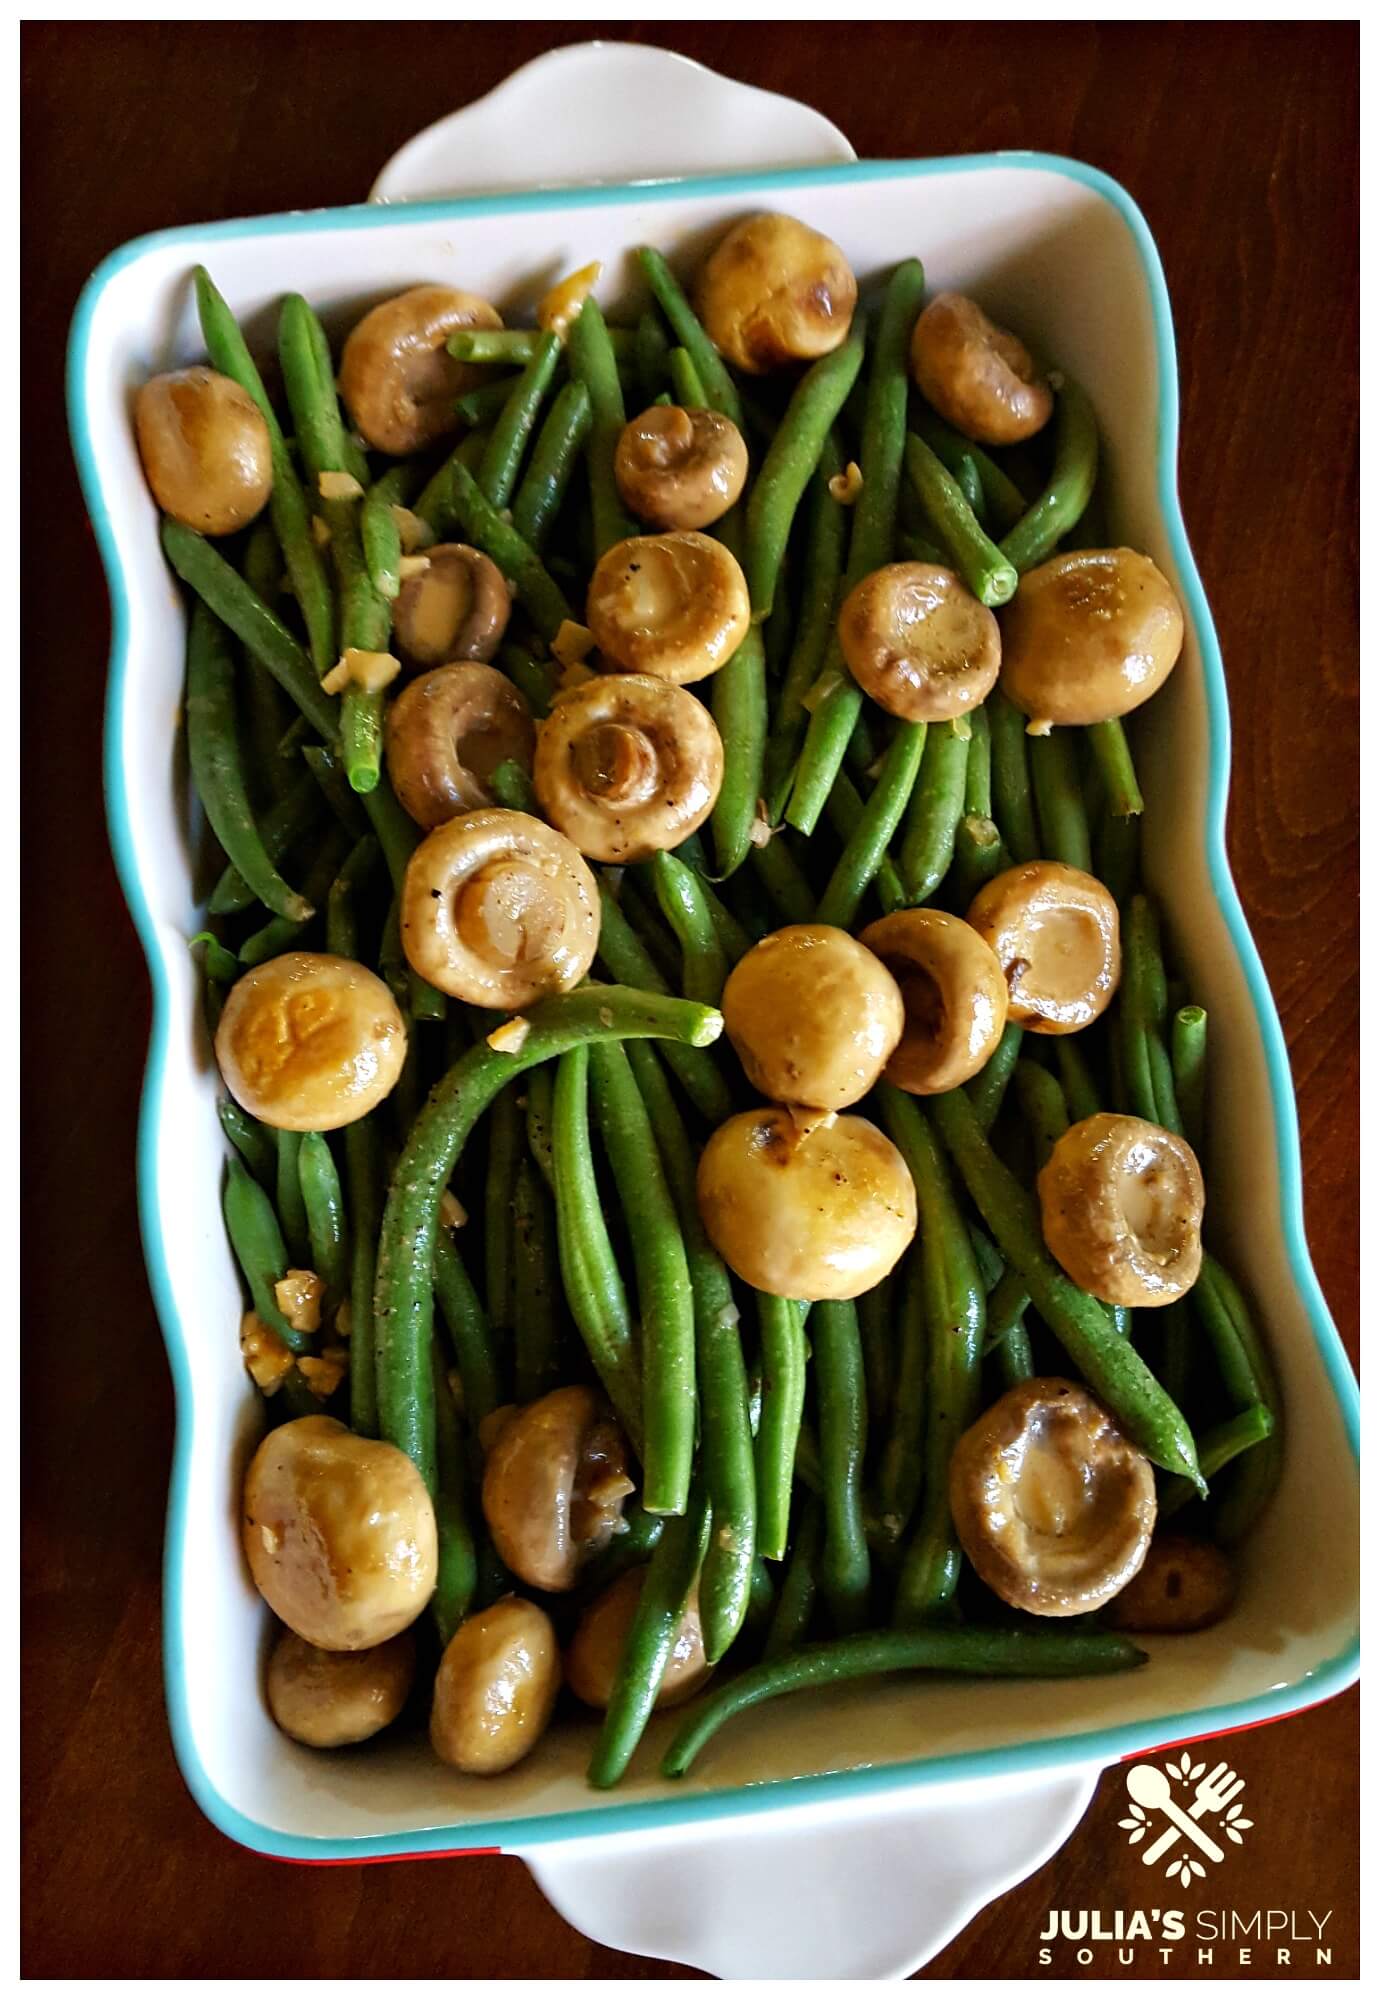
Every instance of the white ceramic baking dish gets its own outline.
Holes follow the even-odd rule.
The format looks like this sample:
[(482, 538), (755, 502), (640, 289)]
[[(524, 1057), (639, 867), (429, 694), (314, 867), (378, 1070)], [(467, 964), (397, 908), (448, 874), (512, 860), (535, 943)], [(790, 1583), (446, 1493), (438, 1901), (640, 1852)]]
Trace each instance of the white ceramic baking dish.
[[(725, 1971), (902, 1971), (1049, 1850), (1082, 1810), (1098, 1768), (1146, 1747), (1264, 1721), (1335, 1694), (1357, 1675), (1358, 1509), (1356, 1387), (1310, 1266), (1303, 1233), (1296, 1121), (1284, 1040), (1227, 868), (1223, 836), (1229, 757), (1225, 683), (1217, 644), (1176, 501), (1177, 389), (1170, 309), (1154, 243), (1130, 198), (1102, 175), (1064, 159), (1010, 155), (876, 163), (335, 210), (167, 231), (121, 249), (89, 281), (72, 330), (69, 383), (72, 436), (114, 603), (105, 773), (114, 854), (152, 972), (155, 1011), (139, 1141), (140, 1202), (149, 1272), (175, 1379), (178, 1417), (166, 1554), (165, 1654), (169, 1712), (181, 1770), (203, 1809), (231, 1838), (280, 1857), (322, 1861), (498, 1848), (528, 1854), (554, 1901), (597, 1934)], [(1139, 723), (1147, 865), (1193, 993), (1213, 1024), (1209, 1230), (1257, 1299), (1281, 1372), (1289, 1419), (1282, 1489), (1246, 1553), (1240, 1602), (1228, 1622), (1197, 1636), (1151, 1643), (1151, 1665), (1130, 1677), (1029, 1685), (904, 1679), (780, 1703), (727, 1731), (680, 1785), (654, 1776), (665, 1726), (655, 1726), (631, 1780), (609, 1797), (585, 1789), (586, 1728), (556, 1728), (527, 1763), (496, 1781), (459, 1779), (413, 1740), (323, 1757), (290, 1744), (269, 1722), (260, 1691), (267, 1618), (243, 1568), (235, 1529), (239, 1475), (259, 1431), (259, 1408), (236, 1351), (240, 1291), (219, 1218), (223, 1148), (187, 937), (198, 925), (190, 885), (190, 805), (178, 731), (184, 620), (132, 443), (129, 398), (148, 373), (201, 355), (187, 276), (204, 260), (254, 340), (267, 341), (278, 296), (301, 289), (338, 329), (376, 299), (423, 278), (455, 280), (521, 316), (553, 275), (600, 258), (606, 306), (636, 304), (628, 248), (652, 241), (683, 265), (732, 218), (764, 205), (795, 212), (839, 240), (864, 280), (906, 253), (922, 256), (932, 285), (964, 288), (1082, 378), (1098, 407), (1114, 532), (1152, 555), (1176, 584), (1189, 616), (1183, 664)], [(635, 167), (609, 149), (616, 113), (656, 52), (580, 50), (583, 116), (573, 129), (569, 75), (538, 64), (475, 110), (499, 133), (516, 109), (559, 118), (572, 180)], [(739, 158), (736, 87), (714, 80), (721, 121), (667, 116), (669, 163)], [(589, 1857), (610, 1842), (649, 1879), (673, 1851), (679, 1901), (648, 1888), (611, 1913)], [(887, 1890), (893, 1913), (870, 1950), (816, 1955), (841, 1903)], [(396, 199), (465, 156), (442, 127), (423, 137), (380, 191)], [(928, 1916), (896, 1906), (919, 1826), (946, 1861)], [(789, 1916), (746, 1943), (769, 1878), (794, 1884)], [(703, 98), (705, 71), (656, 76), (664, 105)], [(785, 122), (780, 142), (786, 157), (829, 157), (840, 149)], [(850, 1855), (889, 1854), (890, 1872), (840, 1866), (846, 1828)]]

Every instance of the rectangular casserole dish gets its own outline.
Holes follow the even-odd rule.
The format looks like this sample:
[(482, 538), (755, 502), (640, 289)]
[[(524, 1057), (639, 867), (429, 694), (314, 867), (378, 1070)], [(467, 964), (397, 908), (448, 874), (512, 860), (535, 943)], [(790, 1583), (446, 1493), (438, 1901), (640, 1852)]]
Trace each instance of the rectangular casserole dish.
[[(281, 1857), (329, 1861), (500, 1848), (849, 1800), (955, 1780), (1105, 1763), (1154, 1745), (1262, 1722), (1338, 1693), (1358, 1674), (1358, 1421), (1355, 1383), (1310, 1265), (1303, 1233), (1297, 1125), (1283, 1035), (1228, 870), (1223, 839), (1230, 749), (1224, 670), (1176, 500), (1177, 386), (1170, 310), (1159, 260), (1142, 216), (1118, 185), (1076, 162), (1012, 153), (288, 215), (170, 231), (126, 245), (94, 274), (78, 307), (69, 356), (69, 408), (80, 474), (109, 577), (114, 617), (105, 750), (107, 802), (116, 864), (152, 970), (153, 1025), (139, 1139), (139, 1191), (147, 1264), (176, 1387), (177, 1421), (165, 1559), (165, 1670), (172, 1731), (181, 1768), (203, 1811), (233, 1839)], [(654, 1726), (630, 1780), (612, 1797), (585, 1789), (588, 1729), (565, 1724), (524, 1765), (496, 1780), (463, 1780), (434, 1761), (423, 1741), (388, 1741), (325, 1758), (291, 1744), (271, 1725), (259, 1690), (268, 1619), (243, 1567), (236, 1529), (239, 1476), (260, 1430), (259, 1405), (234, 1339), (242, 1302), (218, 1207), (224, 1148), (214, 1109), (216, 1080), (185, 940), (198, 926), (191, 888), (191, 808), (179, 732), (185, 625), (133, 444), (129, 400), (148, 373), (201, 357), (188, 273), (206, 261), (256, 346), (269, 344), (277, 298), (298, 289), (320, 307), (334, 334), (377, 299), (425, 278), (456, 282), (493, 298), (510, 320), (525, 313), (553, 275), (602, 258), (606, 307), (637, 298), (628, 250), (645, 240), (684, 263), (735, 217), (765, 206), (794, 212), (840, 241), (863, 282), (906, 253), (922, 256), (931, 286), (964, 288), (1084, 381), (1099, 412), (1113, 535), (1148, 551), (1176, 584), (1188, 617), (1184, 661), (1135, 728), (1147, 800), (1145, 860), (1193, 994), (1209, 1008), (1213, 1029), (1209, 1234), (1251, 1290), (1280, 1368), (1288, 1418), (1283, 1486), (1245, 1553), (1240, 1601), (1228, 1622), (1195, 1636), (1150, 1642), (1152, 1664), (1131, 1677), (1034, 1684), (898, 1680), (775, 1704), (725, 1734), (689, 1780), (670, 1786), (653, 1775), (666, 1724)]]

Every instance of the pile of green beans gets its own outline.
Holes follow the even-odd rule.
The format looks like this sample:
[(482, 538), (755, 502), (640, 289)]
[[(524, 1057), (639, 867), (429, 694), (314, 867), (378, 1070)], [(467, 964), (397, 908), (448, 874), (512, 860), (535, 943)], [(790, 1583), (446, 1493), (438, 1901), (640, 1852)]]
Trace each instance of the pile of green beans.
[[(277, 1422), (323, 1409), (411, 1458), (434, 1500), (440, 1560), (431, 1616), (443, 1647), (469, 1614), (513, 1586), (482, 1517), (482, 1425), (573, 1380), (598, 1386), (627, 1438), (636, 1484), (621, 1533), (585, 1567), (573, 1609), (632, 1566), (644, 1579), (588, 1771), (593, 1786), (616, 1784), (635, 1757), (682, 1619), (693, 1599), (716, 1685), (677, 1733), (661, 1769), (680, 1777), (723, 1722), (776, 1695), (902, 1670), (1033, 1677), (1130, 1669), (1143, 1657), (1125, 1637), (992, 1623), (995, 1602), (967, 1564), (949, 1508), (948, 1466), (958, 1440), (997, 1395), (1042, 1373), (1078, 1375), (1159, 1470), (1161, 1515), (1232, 1545), (1246, 1534), (1279, 1479), (1284, 1417), (1274, 1369), (1239, 1284), (1211, 1252), (1189, 1297), (1159, 1315), (1109, 1307), (1076, 1286), (1046, 1249), (1033, 1180), (1070, 1126), (1104, 1109), (1138, 1114), (1202, 1147), (1211, 1137), (1208, 1015), (1167, 972), (1163, 925), (1140, 872), (1141, 786), (1122, 722), (1034, 733), (998, 686), (970, 716), (929, 724), (883, 715), (848, 674), (836, 628), (844, 595), (867, 574), (901, 558), (945, 563), (994, 608), (1099, 507), (1097, 422), (1085, 392), (1060, 375), (1049, 433), (1029, 451), (988, 450), (954, 430), (909, 387), (909, 350), (926, 283), (913, 257), (889, 272), (874, 315), (787, 383), (742, 379), (717, 350), (664, 256), (646, 246), (634, 258), (649, 298), (635, 326), (610, 324), (591, 296), (565, 331), (469, 327), (447, 343), (453, 357), (495, 372), (456, 401), (457, 436), (412, 459), (369, 453), (346, 425), (326, 331), (305, 298), (283, 300), (276, 335), (285, 402), (276, 408), (227, 305), (203, 269), (195, 288), (207, 351), (265, 415), (274, 477), (271, 507), (238, 542), (163, 520), (164, 552), (190, 594), (184, 715), (192, 780), (224, 862), (194, 944), (212, 1021), (242, 971), (290, 949), (316, 948), (378, 967), (407, 1017), (408, 1061), (391, 1099), (342, 1132), (274, 1132), (225, 1098), (224, 1224), (254, 1312), (288, 1352), (266, 1407)], [(600, 928), (592, 977), (524, 1009), (521, 1044), (486, 1039), (504, 1018), (445, 997), (408, 966), (401, 927), (402, 889), (421, 831), (401, 808), (384, 760), (387, 696), (321, 685), (344, 650), (388, 655), (409, 550), (430, 533), (481, 549), (507, 579), (514, 612), (493, 661), (541, 722), (579, 671), (557, 636), (583, 616), (583, 588), (599, 556), (638, 528), (621, 499), (614, 458), (627, 417), (669, 401), (719, 412), (744, 433), (750, 469), (741, 500), (709, 529), (741, 563), (752, 616), (740, 648), (702, 689), (724, 744), (724, 779), (708, 821), (675, 850), (595, 870)], [(996, 874), (1033, 861), (1061, 862), (1102, 878), (1120, 907), (1124, 970), (1114, 1006), (1090, 1032), (1050, 1040), (1009, 1021), (985, 1067), (963, 1088), (920, 1099), (882, 1080), (855, 1109), (888, 1132), (914, 1181), (920, 1229), (903, 1262), (858, 1299), (794, 1300), (756, 1292), (733, 1276), (706, 1233), (695, 1182), (708, 1132), (754, 1100), (717, 1011), (733, 968), (768, 930), (812, 922), (857, 932), (877, 914), (930, 905), (961, 917)], [(529, 761), (509, 756), (484, 781), (500, 807), (542, 816)], [(318, 1279), (319, 1329), (292, 1323), (277, 1291), (290, 1271)]]

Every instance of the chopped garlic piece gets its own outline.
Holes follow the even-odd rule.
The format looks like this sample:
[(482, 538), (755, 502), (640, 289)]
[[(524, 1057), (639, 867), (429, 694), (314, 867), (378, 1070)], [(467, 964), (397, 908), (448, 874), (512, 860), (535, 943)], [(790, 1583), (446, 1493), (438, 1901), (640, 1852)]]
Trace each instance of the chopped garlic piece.
[(862, 490), (864, 481), (861, 469), (857, 462), (850, 460), (842, 473), (834, 475), (828, 482), (829, 492), (836, 501), (846, 506), (854, 505)]
[(321, 1352), (321, 1358), (331, 1364), (339, 1366), (344, 1373), (349, 1371), (349, 1353), (347, 1348), (338, 1344), (332, 1343), (323, 1346)]
[(432, 546), (437, 540), (436, 533), (425, 519), (405, 506), (395, 504), (390, 507), (390, 511), (399, 531), (400, 540), (404, 553), (409, 555)]
[(274, 1286), (274, 1294), (279, 1309), (294, 1330), (309, 1333), (317, 1331), (321, 1320), (320, 1304), (324, 1291), (323, 1281), (311, 1270), (290, 1269)]
[(520, 1015), (515, 1015), (491, 1032), (486, 1039), (489, 1046), (501, 1053), (517, 1053), (521, 1051), (530, 1033), (530, 1022)]
[(415, 555), (403, 555), (400, 559), (398, 567), (400, 578), (404, 581), (424, 574), (431, 568), (431, 558), (426, 555), (419, 554)]
[(594, 635), (591, 629), (571, 619), (564, 619), (551, 643), (551, 655), (565, 668), (584, 662), (594, 647)]
[(581, 686), (595, 677), (591, 669), (580, 661), (574, 661), (565, 667), (558, 684), (558, 694), (565, 694)]
[(391, 654), (347, 647), (337, 663), (323, 679), (320, 686), (329, 694), (338, 694), (353, 682), (370, 692), (380, 691), (401, 673), (401, 661)]
[(243, 1316), (240, 1333), (241, 1352), (249, 1373), (264, 1395), (272, 1395), (279, 1387), (292, 1366), (292, 1353), (276, 1332), (251, 1309)]
[(275, 1555), (281, 1545), (281, 1538), (275, 1529), (264, 1523), (261, 1527), (261, 1538), (264, 1549), (270, 1555)]
[(324, 518), (318, 515), (312, 515), (310, 524), (312, 537), (318, 548), (323, 549), (330, 545), (331, 537), (330, 529)]
[(601, 262), (592, 262), (567, 277), (547, 292), (537, 307), (536, 316), (539, 327), (564, 339), (570, 325), (601, 275)]
[(796, 1105), (786, 1107), (791, 1118), (797, 1138), (803, 1141), (808, 1138), (816, 1131), (831, 1129), (837, 1121), (837, 1112)]
[(952, 729), (954, 737), (963, 741), (970, 741), (972, 735), (971, 722), (968, 715), (964, 714), (952, 719)]
[(322, 471), (318, 476), (318, 490), (321, 498), (330, 501), (342, 501), (362, 498), (364, 490), (358, 479), (348, 472), (340, 471)]
[(339, 1386), (345, 1375), (345, 1367), (338, 1362), (321, 1357), (305, 1356), (298, 1363), (299, 1371), (315, 1396), (322, 1401), (327, 1400)]
[(749, 840), (752, 845), (759, 848), (766, 848), (775, 836), (776, 829), (772, 827), (764, 802), (760, 797), (757, 803), (756, 812), (749, 831)]
[(353, 1319), (351, 1302), (347, 1299), (338, 1306), (334, 1320), (335, 1330), (340, 1339), (347, 1341), (351, 1338), (353, 1330)]
[(818, 706), (835, 692), (842, 684), (842, 676), (835, 672), (829, 672), (822, 675), (803, 697), (801, 704), (807, 713), (813, 714)]
[(452, 1191), (448, 1188), (443, 1191), (439, 1206), (438, 1219), (441, 1225), (449, 1229), (457, 1229), (463, 1227), (468, 1219), (467, 1212)]
[(1032, 718), (1027, 723), (1025, 733), (1030, 736), (1039, 737), (1049, 736), (1052, 731), (1052, 721), (1048, 718)]

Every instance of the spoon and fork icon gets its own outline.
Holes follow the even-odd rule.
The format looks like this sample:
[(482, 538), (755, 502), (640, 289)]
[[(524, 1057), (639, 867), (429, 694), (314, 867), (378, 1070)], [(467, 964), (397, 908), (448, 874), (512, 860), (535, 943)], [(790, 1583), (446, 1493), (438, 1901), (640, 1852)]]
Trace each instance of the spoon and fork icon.
[(1224, 1850), (1196, 1823), (1210, 1812), (1221, 1813), (1244, 1788), (1245, 1782), (1222, 1762), (1197, 1784), (1193, 1806), (1186, 1812), (1174, 1801), (1170, 1777), (1156, 1766), (1145, 1764), (1133, 1766), (1126, 1779), (1129, 1796), (1146, 1811), (1160, 1810), (1172, 1823), (1141, 1856), (1147, 1866), (1156, 1862), (1176, 1844), (1181, 1835), (1187, 1836), (1204, 1854), (1217, 1863), (1224, 1859)]

